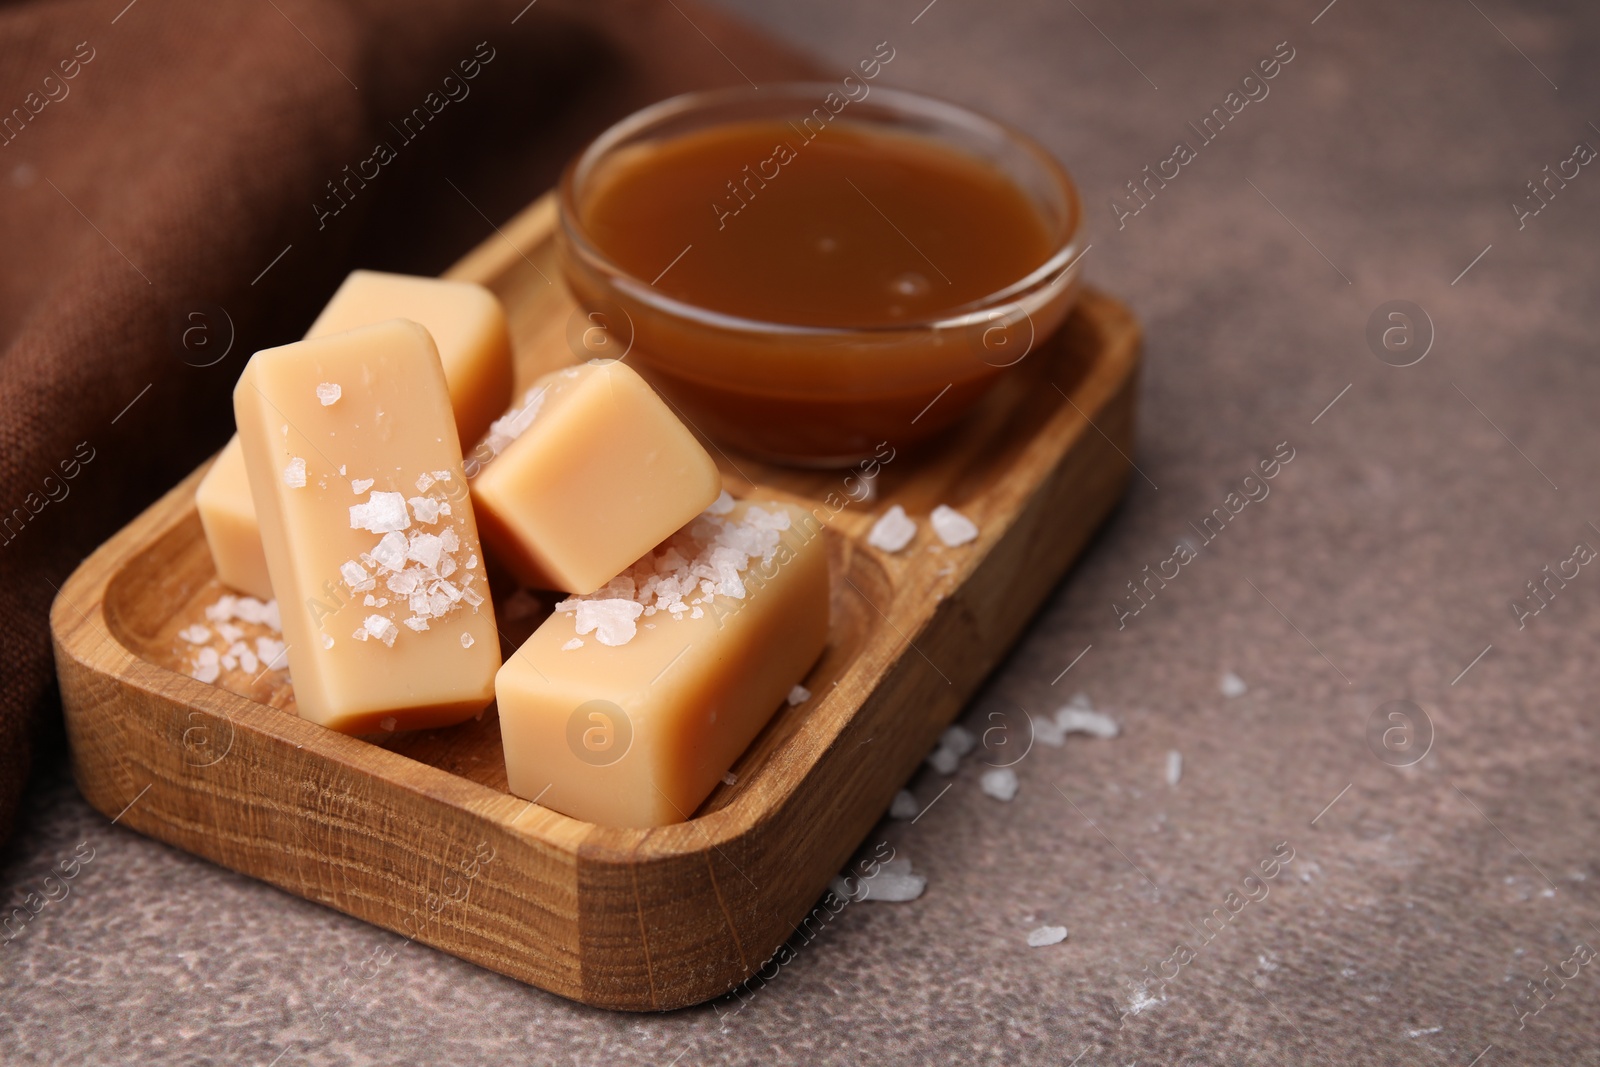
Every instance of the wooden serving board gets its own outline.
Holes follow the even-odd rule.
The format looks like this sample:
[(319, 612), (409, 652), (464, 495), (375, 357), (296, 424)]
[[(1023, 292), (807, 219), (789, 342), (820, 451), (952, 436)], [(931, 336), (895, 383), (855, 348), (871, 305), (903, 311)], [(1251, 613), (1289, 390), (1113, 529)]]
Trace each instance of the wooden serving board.
[[(670, 1009), (710, 999), (742, 983), (789, 937), (986, 674), (996, 665), (1120, 497), (1130, 471), (1141, 335), (1129, 311), (1106, 296), (1087, 290), (1059, 336), (1023, 361), (937, 446), (886, 464), (871, 503), (845, 503), (827, 529), (834, 586), (831, 644), (805, 682), (815, 697), (779, 711), (735, 766), (736, 784), (719, 786), (689, 822), (645, 831), (587, 825), (508, 793), (495, 709), (458, 727), (371, 740), (337, 734), (295, 716), (289, 686), (229, 671), (213, 686), (188, 677), (190, 648), (176, 636), (226, 591), (217, 582), (193, 500), (199, 469), (83, 562), (52, 606), (52, 627), (75, 776), (93, 806), (145, 834), (463, 958), (586, 1004), (629, 1010)], [(484, 283), (505, 301), (517, 349), (519, 390), (538, 373), (574, 360), (566, 338), (575, 309), (559, 282), (551, 242), (555, 211), (546, 196), (454, 267), (446, 276)], [(715, 450), (732, 493), (794, 500), (827, 512), (848, 499), (842, 472), (795, 471)], [(866, 546), (872, 519), (896, 502), (920, 522), (917, 540), (896, 556)], [(955, 506), (980, 526), (978, 540), (953, 550), (936, 541), (925, 517), (939, 503)], [(549, 610), (519, 619), (496, 597), (506, 637), (519, 643)]]

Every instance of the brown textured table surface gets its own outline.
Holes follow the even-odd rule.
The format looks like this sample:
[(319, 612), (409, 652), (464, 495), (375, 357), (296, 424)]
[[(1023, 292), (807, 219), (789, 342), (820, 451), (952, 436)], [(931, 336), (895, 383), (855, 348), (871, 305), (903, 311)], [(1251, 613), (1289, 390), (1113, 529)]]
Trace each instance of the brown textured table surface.
[[(619, 1016), (572, 1005), (108, 825), (79, 799), (59, 765), (45, 766), (26, 801), (21, 832), (0, 863), (0, 903), (15, 906), (61, 861), (84, 856), (68, 897), (48, 904), (0, 949), (0, 1057), (9, 1062), (426, 1063), (1410, 1063), (1443, 1065), (1600, 1062), (1600, 968), (1586, 963), (1600, 937), (1594, 635), (1600, 632), (1600, 571), (1584, 563), (1600, 545), (1595, 294), (1600, 177), (1585, 161), (1599, 144), (1600, 12), (1581, 5), (1497, 0), (1325, 1), (1197, 5), (911, 2), (771, 5), (744, 0), (741, 12), (844, 68), (886, 39), (896, 48), (890, 79), (976, 105), (1034, 132), (1076, 172), (1091, 225), (1090, 277), (1133, 304), (1149, 330), (1138, 468), (1127, 502), (965, 716), (974, 730), (1053, 710), (1080, 690), (1124, 724), (1120, 738), (1035, 746), (1016, 767), (1021, 789), (1008, 804), (982, 792), (983, 764), (1014, 758), (979, 748), (951, 779), (926, 769), (908, 785), (929, 811), (875, 831), (929, 879), (920, 900), (850, 904), (768, 982), (738, 998), (665, 1016)], [(1367, 341), (1369, 316), (1390, 300), (1412, 300), (1411, 335), (1420, 363), (1388, 366)], [(1263, 490), (1244, 477), (1281, 446), (1294, 457)], [(1125, 187), (1147, 167), (1168, 176), (1142, 208)], [(1134, 616), (1127, 582), (1174, 571)], [(1292, 53), (1270, 81), (1240, 83), (1258, 61)], [(1065, 925), (1067, 941), (1030, 949), (1030, 930)], [(1194, 130), (1215, 107), (1230, 117), (1209, 143)], [(1231, 670), (1249, 690), (1225, 697), (1219, 678)], [(1194, 559), (1165, 564), (1186, 539)]]

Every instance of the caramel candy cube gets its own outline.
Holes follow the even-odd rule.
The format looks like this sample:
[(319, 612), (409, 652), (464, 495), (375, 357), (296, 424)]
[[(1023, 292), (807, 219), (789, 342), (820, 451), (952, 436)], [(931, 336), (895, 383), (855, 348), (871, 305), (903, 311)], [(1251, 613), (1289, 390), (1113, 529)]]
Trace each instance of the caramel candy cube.
[(501, 563), (526, 585), (583, 594), (594, 591), (680, 528), (718, 497), (722, 480), (713, 460), (685, 426), (637, 373), (619, 361), (593, 361), (543, 375), (527, 392), (521, 404), (497, 421), (467, 461), (472, 497), (486, 544)]
[(418, 324), (399, 319), (255, 353), (234, 390), (235, 415), (272, 587), (276, 592), (300, 716), (345, 733), (435, 727), (457, 722), (480, 712), (492, 698), (499, 646), (444, 375), (432, 337)]
[[(424, 326), (434, 338), (449, 389), (461, 450), (472, 448), (510, 403), (513, 383), (512, 351), (505, 315), (498, 299), (487, 288), (469, 283), (360, 270), (350, 273), (309, 330), (308, 340), (394, 318), (408, 318)], [(220, 581), (264, 600), (273, 597), (237, 434), (226, 446), (199, 485), (195, 499)]]
[(495, 682), (510, 791), (580, 820), (617, 827), (653, 827), (689, 819), (818, 658), (827, 641), (829, 617), (828, 561), (822, 530), (807, 511), (787, 504), (735, 504), (723, 493), (713, 507), (593, 595), (566, 600), (504, 664)]

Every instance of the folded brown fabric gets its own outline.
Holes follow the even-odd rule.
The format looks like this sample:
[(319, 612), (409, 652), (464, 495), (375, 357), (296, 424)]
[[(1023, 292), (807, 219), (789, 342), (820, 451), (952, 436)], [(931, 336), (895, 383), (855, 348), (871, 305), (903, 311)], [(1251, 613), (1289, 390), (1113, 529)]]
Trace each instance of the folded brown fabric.
[(434, 274), (550, 185), (584, 140), (637, 106), (687, 89), (808, 76), (813, 65), (692, 0), (456, 0), (448, 5), (411, 0), (43, 0), (0, 7), (0, 576), (0, 840), (9, 834), (38, 726), (58, 713), (46, 616), (58, 586), (86, 554), (222, 443), (231, 430), (230, 388), (252, 350), (298, 338), (343, 274), (356, 266)]

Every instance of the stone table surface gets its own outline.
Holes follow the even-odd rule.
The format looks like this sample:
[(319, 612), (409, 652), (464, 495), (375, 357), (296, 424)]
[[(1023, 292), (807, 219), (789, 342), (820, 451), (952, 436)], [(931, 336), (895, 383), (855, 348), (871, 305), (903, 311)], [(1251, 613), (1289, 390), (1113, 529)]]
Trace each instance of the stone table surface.
[[(770, 4), (739, 0), (739, 12), (844, 69), (887, 40), (896, 51), (885, 80), (955, 98), (1023, 126), (1067, 162), (1082, 186), (1089, 228), (1088, 276), (1135, 307), (1148, 329), (1137, 467), (1126, 502), (964, 715), (980, 731), (991, 713), (1050, 712), (1080, 690), (1123, 725), (1121, 737), (1036, 746), (1016, 768), (1021, 790), (1007, 803), (981, 791), (982, 748), (949, 779), (925, 768), (908, 785), (923, 805), (952, 786), (917, 823), (887, 820), (876, 832), (928, 878), (919, 900), (852, 903), (769, 982), (743, 997), (660, 1016), (611, 1014), (563, 1001), (112, 826), (83, 803), (58, 763), (42, 768), (0, 870), (0, 902), (15, 907), (60, 861), (86, 856), (66, 898), (48, 904), (0, 949), (0, 1060), (29, 1063), (629, 1063), (1472, 1064), (1600, 1063), (1600, 967), (1585, 964), (1600, 937), (1594, 634), (1600, 633), (1600, 505), (1596, 279), (1600, 173), (1584, 163), (1600, 143), (1600, 8), (1535, 0), (1334, 0), (1180, 4), (939, 0)], [(1144, 603), (1127, 588), (1186, 541), (1196, 557)], [(1213, 108), (1239, 109), (1209, 142), (1194, 129)], [(1241, 509), (1207, 541), (1196, 527), (1229, 501)], [(1293, 451), (1275, 479), (1245, 482), (1260, 460)], [(1146, 169), (1169, 175), (1139, 201), (1127, 189)], [(1030, 948), (1030, 930), (1064, 925), (1066, 941)], [(1274, 53), (1282, 57), (1270, 82), (1242, 80)], [(1395, 299), (1415, 303), (1406, 320), (1383, 319)], [(1227, 671), (1248, 687), (1225, 696)]]

